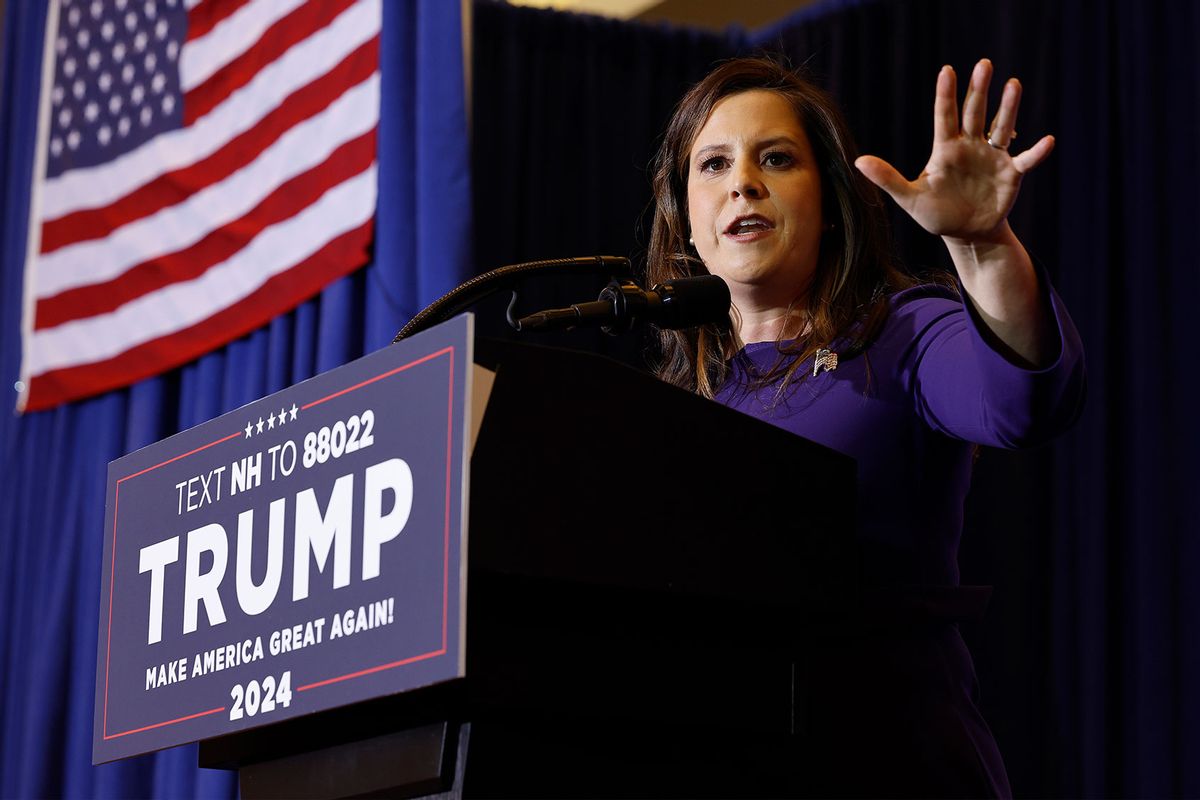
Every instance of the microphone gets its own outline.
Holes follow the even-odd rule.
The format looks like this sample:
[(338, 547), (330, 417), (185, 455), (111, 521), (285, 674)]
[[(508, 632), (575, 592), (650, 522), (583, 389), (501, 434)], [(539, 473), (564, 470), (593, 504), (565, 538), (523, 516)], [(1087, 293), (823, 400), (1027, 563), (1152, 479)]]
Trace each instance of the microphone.
[(597, 301), (574, 304), (567, 308), (546, 310), (521, 318), (516, 324), (517, 330), (561, 330), (587, 326), (598, 327), (612, 335), (627, 332), (635, 323), (650, 322), (664, 329), (683, 329), (727, 320), (731, 301), (728, 287), (720, 277), (710, 275), (675, 279), (659, 284), (648, 290), (643, 290), (630, 280), (611, 281), (601, 293)]

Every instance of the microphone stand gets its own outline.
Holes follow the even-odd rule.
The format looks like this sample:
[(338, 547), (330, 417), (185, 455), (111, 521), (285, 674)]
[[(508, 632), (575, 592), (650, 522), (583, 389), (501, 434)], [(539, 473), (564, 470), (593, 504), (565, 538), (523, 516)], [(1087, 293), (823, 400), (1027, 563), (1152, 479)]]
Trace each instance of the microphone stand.
[(505, 266), (482, 274), (463, 283), (436, 300), (411, 319), (394, 337), (393, 344), (446, 320), (494, 293), (505, 290), (513, 290), (513, 298), (509, 306), (509, 323), (520, 329), (511, 314), (518, 295), (513, 287), (520, 279), (533, 274), (568, 271), (609, 275), (630, 275), (631, 269), (628, 258), (609, 256), (590, 256), (585, 257), (550, 259)]
[(631, 280), (619, 280), (613, 279), (601, 293), (597, 301), (574, 304), (568, 308), (547, 310), (523, 317), (514, 323), (518, 331), (545, 329), (569, 329), (593, 319), (602, 322), (601, 330), (607, 334), (615, 336), (631, 330), (639, 314), (648, 308), (647, 294)]

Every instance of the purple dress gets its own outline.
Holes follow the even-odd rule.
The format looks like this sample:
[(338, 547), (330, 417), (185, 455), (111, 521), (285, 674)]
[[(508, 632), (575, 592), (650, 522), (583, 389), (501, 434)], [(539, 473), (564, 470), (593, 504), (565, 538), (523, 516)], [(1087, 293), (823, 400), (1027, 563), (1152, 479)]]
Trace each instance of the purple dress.
[[(975, 443), (1014, 449), (1043, 442), (1066, 429), (1080, 413), (1085, 389), (1082, 343), (1062, 303), (1042, 273), (1043, 298), (1055, 320), (1056, 356), (1047, 368), (1031, 370), (1013, 364), (991, 346), (973, 309), (944, 287), (920, 286), (893, 295), (888, 321), (866, 352), (814, 377), (810, 360), (781, 396), (776, 386), (754, 386), (754, 376), (768, 373), (780, 357), (775, 343), (748, 344), (731, 362), (730, 376), (716, 397), (721, 403), (856, 458), (858, 470), (856, 517), (866, 585), (904, 593), (914, 587), (952, 587), (958, 585), (957, 553)], [(1007, 796), (1010, 792), (1000, 753), (974, 702), (977, 686), (972, 664), (951, 615), (901, 632), (835, 641), (810, 665), (806, 683), (815, 689), (808, 703), (817, 734), (808, 756), (815, 771), (826, 776), (829, 793)]]

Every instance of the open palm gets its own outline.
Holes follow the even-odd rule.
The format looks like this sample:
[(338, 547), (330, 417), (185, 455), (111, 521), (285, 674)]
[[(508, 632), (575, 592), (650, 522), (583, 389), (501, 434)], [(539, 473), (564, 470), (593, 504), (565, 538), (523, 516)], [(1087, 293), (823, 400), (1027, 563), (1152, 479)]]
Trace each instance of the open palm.
[(1005, 85), (999, 109), (989, 133), (985, 128), (987, 90), (992, 76), (992, 64), (984, 58), (974, 68), (963, 105), (961, 127), (958, 118), (955, 72), (950, 66), (943, 67), (938, 76), (934, 108), (934, 141), (930, 160), (913, 182), (905, 179), (891, 164), (875, 156), (862, 156), (855, 164), (869, 179), (889, 194), (915, 221), (932, 234), (970, 241), (986, 241), (998, 234), (1015, 202), (1023, 175), (1041, 163), (1053, 149), (1054, 137), (1046, 136), (1020, 154), (1011, 156), (1006, 148), (1015, 135), (1015, 126), (1021, 93), (1020, 82), (1011, 78)]

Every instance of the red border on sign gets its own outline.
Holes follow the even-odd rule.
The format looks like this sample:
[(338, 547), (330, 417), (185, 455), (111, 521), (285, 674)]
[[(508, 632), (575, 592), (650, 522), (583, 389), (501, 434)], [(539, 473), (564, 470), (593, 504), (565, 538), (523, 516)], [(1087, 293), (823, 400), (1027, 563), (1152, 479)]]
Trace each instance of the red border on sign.
[[(450, 358), (448, 404), (443, 569), (442, 638), (440, 649), (400, 660), (329, 678), (297, 687), (297, 691), (304, 691), (441, 656), (447, 654), (448, 578), (453, 426), (455, 359), (455, 347), (452, 345), (301, 406), (305, 410), (447, 354)], [(115, 584), (115, 568), (119, 495), (121, 483), (235, 438), (242, 438), (243, 432), (239, 431), (118, 479), (114, 495), (114, 510), (112, 556), (110, 574), (105, 669), (105, 688), (102, 738), (109, 740), (226, 711), (226, 706), (219, 707), (121, 732), (109, 734), (107, 730), (109, 679), (111, 656), (112, 607)]]

